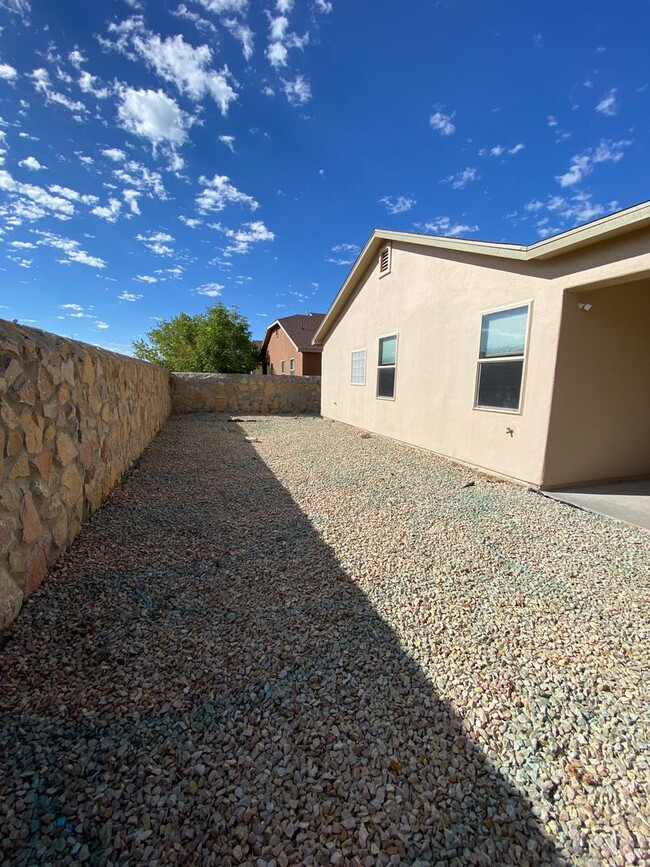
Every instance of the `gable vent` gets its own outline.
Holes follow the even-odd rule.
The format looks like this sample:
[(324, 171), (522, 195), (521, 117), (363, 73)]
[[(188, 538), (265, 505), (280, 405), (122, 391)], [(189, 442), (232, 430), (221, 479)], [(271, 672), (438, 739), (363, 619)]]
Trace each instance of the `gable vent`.
[(379, 276), (382, 277), (389, 273), (391, 268), (391, 247), (388, 243), (381, 251), (379, 257)]

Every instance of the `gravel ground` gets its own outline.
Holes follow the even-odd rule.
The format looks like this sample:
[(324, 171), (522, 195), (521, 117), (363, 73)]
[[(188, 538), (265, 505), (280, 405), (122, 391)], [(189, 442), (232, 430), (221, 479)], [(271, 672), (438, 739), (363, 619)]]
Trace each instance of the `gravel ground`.
[(648, 650), (649, 535), (577, 510), (414, 449), (315, 417), (250, 417), (232, 422), (217, 414), (173, 417), (5, 634), (0, 659), (0, 862), (13, 865), (94, 864), (289, 865), (650, 864), (648, 723), (643, 716)]

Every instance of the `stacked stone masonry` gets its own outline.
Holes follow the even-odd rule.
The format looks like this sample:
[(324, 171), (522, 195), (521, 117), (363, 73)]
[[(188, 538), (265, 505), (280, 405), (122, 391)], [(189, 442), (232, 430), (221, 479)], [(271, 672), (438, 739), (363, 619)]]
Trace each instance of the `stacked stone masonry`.
[(62, 337), (0, 320), (0, 455), (3, 464), (0, 479), (0, 631), (17, 615), (23, 600), (40, 585), (50, 564), (66, 549), (78, 533), (85, 518), (97, 508), (165, 422), (171, 407), (168, 370)]
[(218, 411), (253, 414), (304, 413), (320, 413), (321, 377), (277, 376), (258, 376), (227, 374), (193, 373), (173, 373), (171, 379), (173, 413), (211, 412)]

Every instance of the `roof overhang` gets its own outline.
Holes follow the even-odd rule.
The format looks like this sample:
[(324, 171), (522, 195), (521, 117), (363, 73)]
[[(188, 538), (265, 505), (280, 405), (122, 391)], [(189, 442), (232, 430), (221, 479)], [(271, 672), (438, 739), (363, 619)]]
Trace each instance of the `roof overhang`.
[(263, 353), (266, 351), (271, 334), (273, 329), (277, 326), (282, 329), (285, 334), (289, 340), (296, 349), (296, 351), (300, 351), (298, 347), (283, 326), (280, 320), (276, 320), (268, 326), (266, 330), (265, 335), (260, 352)]
[(347, 302), (359, 280), (386, 242), (394, 242), (453, 251), (468, 254), (523, 261), (545, 260), (572, 253), (580, 249), (650, 226), (650, 201), (628, 208), (528, 246), (451, 238), (431, 235), (375, 229), (360, 253), (313, 339), (312, 344), (322, 344)]

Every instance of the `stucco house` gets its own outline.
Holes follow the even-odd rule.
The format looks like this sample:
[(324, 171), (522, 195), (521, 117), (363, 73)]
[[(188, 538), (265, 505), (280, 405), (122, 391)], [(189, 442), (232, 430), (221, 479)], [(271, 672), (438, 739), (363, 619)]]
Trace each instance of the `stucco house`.
[(434, 451), (450, 458), (543, 488), (650, 475), (650, 201), (527, 246), (473, 241), (375, 229), (315, 334), (314, 342), (322, 347), (322, 415)]
[(278, 319), (267, 327), (261, 350), (263, 374), (309, 376), (321, 376), (321, 347), (312, 345), (313, 337), (326, 315), (322, 313), (310, 313), (308, 314), (298, 314)]

